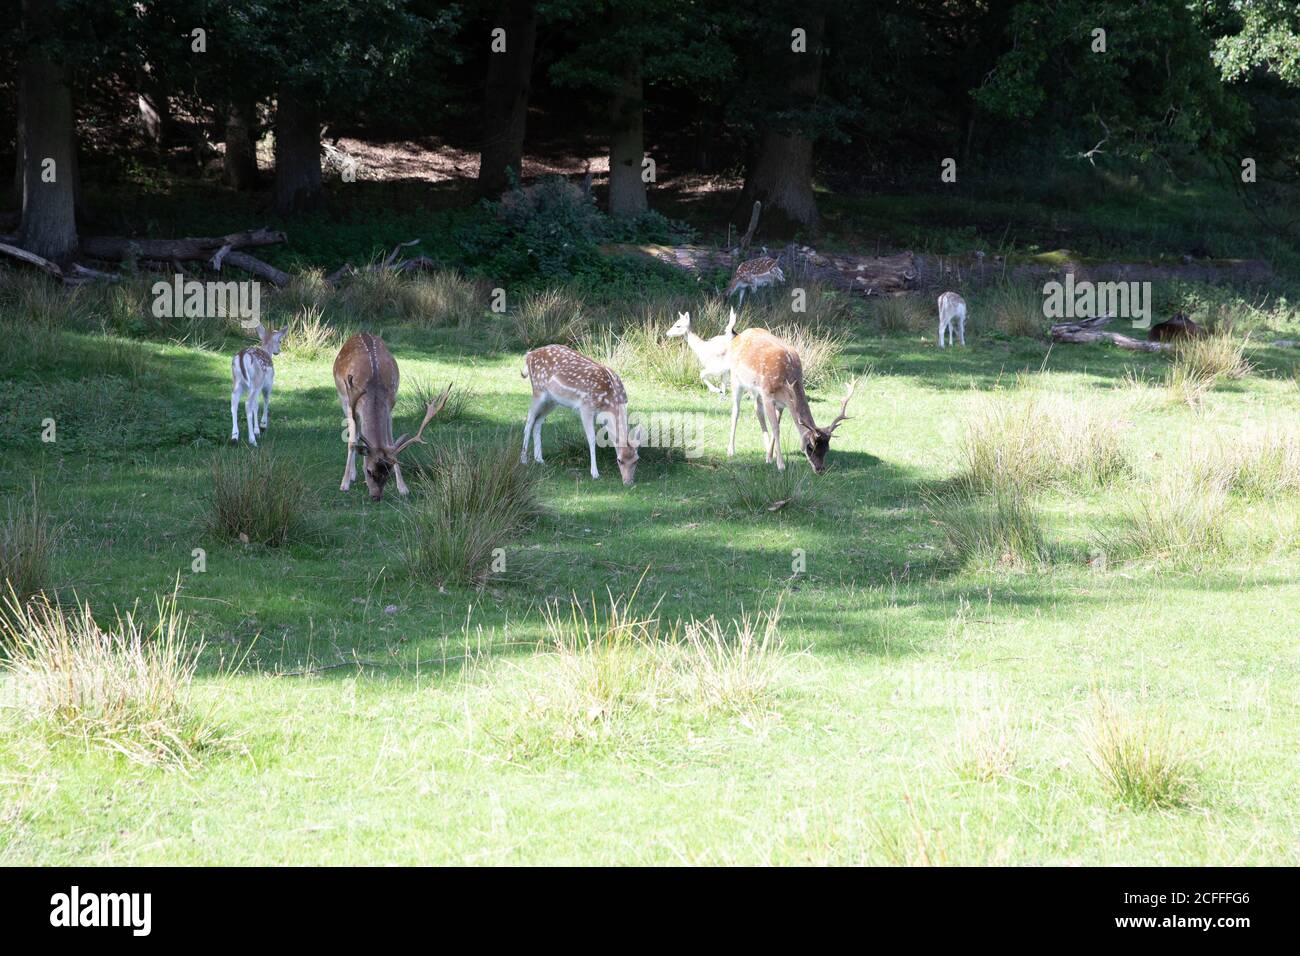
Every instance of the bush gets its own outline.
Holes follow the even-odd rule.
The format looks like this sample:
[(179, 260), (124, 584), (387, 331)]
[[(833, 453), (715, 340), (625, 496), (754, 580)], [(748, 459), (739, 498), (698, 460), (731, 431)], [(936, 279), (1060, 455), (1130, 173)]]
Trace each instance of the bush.
[(0, 526), (0, 598), (11, 597), (20, 603), (50, 587), (52, 560), (58, 533), (40, 500), (38, 491), (34, 485), (26, 496), (7, 499), (5, 520)]
[(222, 538), (273, 547), (277, 547), (308, 536), (313, 530), (311, 502), (315, 500), (314, 492), (302, 477), (302, 469), (297, 462), (279, 458), (270, 447), (219, 449), (211, 459), (211, 488), (207, 497), (207, 530)]
[(152, 626), (137, 618), (136, 608), (117, 619), (111, 630), (101, 629), (86, 603), (70, 614), (42, 599), (25, 606), (10, 600), (6, 615), (0, 615), (0, 632), (10, 652), (0, 665), (12, 678), (19, 710), (31, 723), (51, 737), (69, 739), (122, 754), (134, 762), (183, 769), (196, 764), (202, 750), (217, 741), (217, 729), (209, 717), (193, 706), (192, 683), (202, 645), (188, 642), (189, 621), (178, 608), (176, 592), (158, 601)]
[(488, 274), (501, 279), (516, 279), (538, 274), (553, 278), (570, 277), (596, 256), (596, 245), (603, 229), (602, 216), (589, 195), (585, 195), (579, 187), (559, 176), (548, 176), (527, 187), (516, 184), (497, 203), (484, 202), (486, 217), (461, 231), (458, 237), (463, 248), (472, 261)]
[(520, 463), (518, 446), (505, 438), (487, 442), (458, 442), (436, 449), (428, 476), (419, 482), (414, 502), (402, 510), (402, 533), (406, 564), (412, 576), (437, 585), (469, 585), (479, 583), (489, 574), (494, 550), (505, 546), (525, 531), (542, 512), (538, 489), (544, 471)]

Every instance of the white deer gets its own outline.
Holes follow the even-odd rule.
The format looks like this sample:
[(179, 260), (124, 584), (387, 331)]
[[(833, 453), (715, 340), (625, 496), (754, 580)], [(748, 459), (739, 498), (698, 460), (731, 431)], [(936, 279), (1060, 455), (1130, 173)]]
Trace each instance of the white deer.
[(942, 294), (938, 297), (939, 317), (939, 347), (944, 348), (944, 334), (947, 330), (948, 346), (952, 346), (952, 337), (953, 333), (952, 324), (956, 320), (959, 343), (965, 347), (964, 330), (967, 312), (966, 302), (959, 294), (950, 291)]
[(635, 434), (629, 431), (627, 416), (627, 394), (619, 376), (610, 369), (565, 346), (549, 345), (527, 352), (522, 376), (531, 379), (533, 400), (526, 419), (520, 462), (526, 464), (530, 435), (534, 446), (534, 461), (542, 464), (541, 429), (543, 420), (557, 404), (576, 410), (580, 417), (589, 445), (591, 478), (599, 478), (596, 460), (596, 424), (599, 417), (604, 427), (612, 427), (617, 461), (624, 485), (632, 486), (639, 457), (637, 449), (644, 439), (640, 427)]
[[(679, 320), (665, 332), (668, 337), (686, 337), (687, 343), (701, 364), (700, 378), (709, 390), (722, 395), (726, 394), (725, 384), (730, 372), (730, 357), (729, 348), (738, 316), (733, 308), (725, 333), (706, 340), (693, 333), (690, 328), (691, 318), (689, 312), (679, 312)], [(709, 380), (709, 376), (717, 376), (719, 384), (715, 385)]]
[[(248, 438), (250, 446), (256, 446), (258, 434), (268, 429), (269, 404), (274, 378), (273, 356), (280, 353), (282, 340), (287, 330), (269, 330), (259, 323), (257, 329), (261, 344), (240, 350), (232, 359), (232, 387), (231, 402), (232, 430), (230, 441), (233, 445), (239, 443), (238, 407), (241, 397), (246, 396), (245, 405)], [(257, 410), (259, 394), (262, 400), (261, 422), (259, 426)]]

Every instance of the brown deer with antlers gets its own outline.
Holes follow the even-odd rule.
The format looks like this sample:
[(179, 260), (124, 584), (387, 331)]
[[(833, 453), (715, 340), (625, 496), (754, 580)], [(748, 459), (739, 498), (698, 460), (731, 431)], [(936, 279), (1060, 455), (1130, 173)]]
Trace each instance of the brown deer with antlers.
[(364, 477), (372, 500), (380, 501), (389, 477), (395, 477), (399, 493), (404, 496), (409, 493), (400, 469), (399, 455), (414, 443), (423, 443), (423, 430), (445, 405), (451, 389), (451, 385), (433, 402), (429, 403), (422, 423), (414, 436), (403, 435), (395, 441), (392, 437), (392, 416), (399, 384), (398, 365), (381, 338), (369, 333), (360, 333), (347, 340), (336, 357), (333, 370), (337, 391), (345, 414), (348, 431), (348, 449), (341, 489), (346, 492), (356, 477), (355, 456), (358, 451), (364, 456)]
[(732, 396), (732, 413), (728, 456), (734, 455), (736, 430), (739, 416), (742, 391), (754, 395), (757, 415), (763, 433), (767, 463), (775, 460), (778, 470), (784, 470), (779, 431), (783, 410), (789, 408), (799, 431), (804, 452), (815, 474), (823, 473), (832, 435), (841, 422), (847, 420), (846, 409), (857, 382), (850, 383), (837, 417), (824, 429), (815, 424), (804, 389), (802, 364), (796, 348), (765, 329), (750, 328), (735, 336), (730, 345)]

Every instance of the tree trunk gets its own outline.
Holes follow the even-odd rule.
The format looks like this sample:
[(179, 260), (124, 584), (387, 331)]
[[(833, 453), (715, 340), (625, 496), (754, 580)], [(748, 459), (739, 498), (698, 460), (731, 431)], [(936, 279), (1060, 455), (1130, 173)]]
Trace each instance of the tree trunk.
[[(42, 58), (48, 54), (33, 49), (20, 69), (19, 96), (23, 128), (20, 138), (22, 145), (22, 214), (18, 245), (56, 263), (68, 259), (77, 250), (76, 211), (76, 173), (72, 103), (66, 70), (61, 66)], [(25, 0), (24, 5), (28, 29), (39, 39), (41, 32), (50, 28), (54, 21), (53, 0)]]
[(611, 104), (610, 172), (609, 187), (609, 214), (615, 218), (635, 218), (647, 210), (645, 183), (642, 178), (642, 164), (644, 157), (643, 111), (643, 84), (640, 62), (630, 56)]
[(505, 0), (497, 14), (497, 21), (506, 31), (506, 50), (490, 53), (485, 92), (483, 138), (477, 187), (481, 197), (496, 198), (509, 186), (507, 170), (512, 170), (517, 178), (521, 170), (537, 25), (537, 14), (533, 0)]
[[(756, 200), (763, 202), (763, 219), (761, 228), (765, 234), (786, 237), (801, 229), (815, 232), (821, 224), (812, 185), (813, 161), (813, 140), (801, 130), (770, 127), (763, 132), (758, 155), (749, 170), (739, 209), (742, 215), (747, 214)], [(822, 45), (825, 22), (824, 10), (805, 12), (802, 21), (807, 31), (807, 52), (789, 54), (793, 59), (790, 69), (789, 100), (793, 107), (810, 107), (816, 98), (820, 84)]]
[(275, 144), (275, 211), (281, 215), (290, 215), (318, 208), (323, 200), (320, 154), (320, 133), (319, 108), (315, 102), (282, 88), (277, 102)]
[(225, 132), (225, 151), (223, 159), (223, 178), (225, 183), (240, 192), (254, 188), (258, 174), (256, 156), (256, 106), (250, 103), (233, 104), (228, 111)]

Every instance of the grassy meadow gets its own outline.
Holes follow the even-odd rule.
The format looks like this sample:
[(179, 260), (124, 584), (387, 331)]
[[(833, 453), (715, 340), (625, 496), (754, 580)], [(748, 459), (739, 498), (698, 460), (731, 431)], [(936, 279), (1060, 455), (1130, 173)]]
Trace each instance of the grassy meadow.
[[(0, 270), (0, 482), (6, 579), (15, 582), (0, 690), (0, 862), (7, 864), (294, 864), (467, 863), (1300, 864), (1296, 742), (1300, 735), (1300, 352), (1266, 343), (1296, 336), (1300, 313), (1279, 296), (1201, 287), (1158, 287), (1157, 315), (1185, 306), (1219, 332), (1201, 351), (1151, 355), (1049, 343), (1034, 290), (969, 288), (968, 348), (937, 350), (933, 294), (869, 301), (815, 289), (807, 313), (791, 314), (781, 291), (746, 301), (739, 328), (766, 324), (803, 337), (817, 421), (833, 418), (848, 380), (861, 379), (822, 478), (812, 476), (786, 415), (784, 476), (765, 466), (751, 401), (743, 405), (734, 460), (725, 456), (730, 403), (704, 390), (685, 343), (656, 336), (688, 307), (711, 329), (726, 320), (713, 290), (670, 275), (511, 292), (504, 316), (487, 310), (489, 283), (452, 274), (361, 280), (332, 293), (305, 271), (292, 287), (264, 298), (269, 323), (289, 327), (261, 449), (229, 448), (229, 355), (253, 339), (220, 320), (153, 319), (147, 280), (68, 292), (36, 276)], [(702, 453), (644, 448), (634, 488), (623, 488), (609, 448), (592, 482), (577, 417), (559, 408), (543, 426), (545, 466), (516, 465), (530, 387), (519, 375), (524, 346), (566, 340), (616, 365), (637, 411), (696, 416)], [(330, 364), (347, 332), (381, 333), (402, 367), (395, 433), (418, 425), (422, 398), (454, 382), (453, 400), (405, 466), (412, 500), (339, 491), (345, 448)]]

